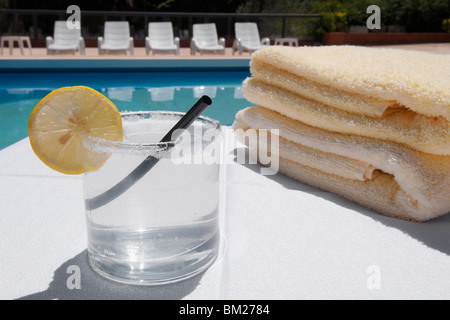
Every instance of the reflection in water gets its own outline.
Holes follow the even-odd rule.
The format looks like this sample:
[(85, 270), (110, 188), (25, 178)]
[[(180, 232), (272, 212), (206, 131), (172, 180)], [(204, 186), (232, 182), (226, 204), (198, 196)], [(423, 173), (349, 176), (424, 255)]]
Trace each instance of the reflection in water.
[(154, 101), (169, 101), (174, 100), (174, 93), (175, 87), (163, 87), (159, 88), (152, 88), (148, 89), (151, 95), (151, 100)]
[(134, 89), (133, 87), (120, 87), (116, 88), (112, 87), (114, 88), (107, 88), (105, 96), (107, 96), (110, 100), (125, 101), (132, 101), (132, 96)]
[(241, 86), (230, 85), (228, 86), (203, 86), (175, 87), (177, 86), (163, 87), (132, 87), (110, 88), (104, 94), (117, 106), (120, 111), (162, 110), (186, 112), (201, 96), (207, 95), (213, 99), (213, 105), (205, 111), (205, 115), (211, 117), (220, 121), (222, 125), (231, 125), (234, 120), (236, 112), (251, 105), (243, 96)]
[(32, 89), (15, 88), (11, 89), (6, 89), (7, 94), (12, 95), (28, 95), (33, 92), (33, 89)]
[(243, 91), (241, 86), (238, 86), (234, 87), (234, 99), (245, 99), (244, 94), (243, 96)]
[[(131, 111), (162, 110), (186, 112), (203, 95), (209, 95), (213, 100), (213, 105), (206, 110), (205, 115), (218, 120), (223, 125), (231, 125), (234, 120), (236, 112), (252, 105), (242, 96), (242, 89), (240, 85), (203, 86), (178, 86), (156, 87), (135, 87), (131, 86), (121, 87), (93, 87), (112, 101), (120, 111)], [(28, 119), (31, 112), (40, 100), (54, 89), (48, 88), (31, 89), (27, 88), (15, 88), (11, 89), (0, 89), (0, 127), (2, 131), (0, 138), (0, 150), (28, 136)]]
[(213, 99), (214, 98), (216, 97), (217, 90), (217, 86), (197, 86), (193, 87), (193, 96), (198, 99), (202, 97), (204, 95), (206, 95)]

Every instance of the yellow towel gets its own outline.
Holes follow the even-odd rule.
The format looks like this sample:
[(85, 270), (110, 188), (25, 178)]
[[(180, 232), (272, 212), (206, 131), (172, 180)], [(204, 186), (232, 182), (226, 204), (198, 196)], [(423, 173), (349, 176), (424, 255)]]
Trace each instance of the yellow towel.
[(243, 87), (245, 97), (251, 102), (271, 109), (310, 125), (332, 131), (359, 135), (398, 142), (420, 151), (436, 154), (450, 155), (450, 56), (389, 49), (378, 49), (349, 46), (289, 48), (274, 46), (262, 49), (252, 55), (251, 65), (252, 78), (245, 81)]
[(336, 132), (365, 136), (405, 144), (417, 150), (429, 153), (445, 155), (450, 155), (450, 138), (449, 123), (441, 117), (436, 118), (424, 116), (408, 110), (403, 110), (399, 112), (393, 112), (382, 118), (374, 118), (348, 112), (307, 99), (291, 92), (252, 78), (247, 78), (243, 84), (243, 92), (245, 97), (254, 104), (265, 107), (312, 126)]
[(259, 50), (253, 54), (251, 64), (258, 63), (265, 63), (277, 69), (345, 92), (362, 95), (385, 101), (394, 101), (420, 114), (437, 117), (442, 117), (450, 122), (450, 55), (437, 55), (423, 52), (392, 49), (381, 49), (362, 47), (348, 46), (306, 47), (300, 48), (273, 46)]
[(381, 117), (386, 114), (388, 109), (398, 109), (400, 106), (395, 101), (383, 100), (355, 93), (351, 93), (318, 83), (276, 68), (269, 64), (258, 60), (251, 60), (251, 71), (253, 78), (265, 83), (273, 85), (292, 92), (305, 98), (319, 102), (325, 105), (331, 106), (348, 112), (360, 114), (372, 117)]
[[(398, 143), (353, 135), (342, 134), (312, 127), (262, 107), (252, 107), (239, 112), (233, 125), (234, 129), (279, 129), (280, 139), (279, 146), (280, 172), (306, 183), (337, 194), (386, 215), (414, 221), (424, 221), (447, 213), (450, 209), (450, 156), (433, 155), (419, 152)], [(259, 144), (259, 148), (266, 148), (263, 144)], [(265, 151), (271, 150), (269, 143)], [(257, 150), (249, 150), (256, 155)]]
[[(257, 139), (263, 143), (258, 144), (257, 148), (261, 149), (264, 154), (281, 157), (288, 160), (301, 163), (309, 167), (346, 178), (364, 181), (371, 178), (375, 167), (366, 162), (356, 160), (334, 154), (327, 152), (323, 152), (314, 148), (292, 142), (280, 135), (279, 140), (278, 150), (272, 148), (271, 142), (271, 138), (265, 140), (260, 137)], [(252, 127), (248, 123), (254, 124), (254, 119), (245, 119), (249, 114), (253, 116), (259, 114), (249, 110), (239, 112), (233, 124), (237, 138), (245, 144), (247, 143), (245, 131), (249, 129), (266, 129), (273, 124), (267, 125), (267, 121), (256, 121), (259, 125)], [(254, 107), (255, 109), (259, 108), (264, 109), (260, 107)], [(242, 129), (241, 131), (236, 129)], [(322, 164), (327, 163), (327, 165)]]
[(253, 107), (239, 112), (233, 125), (234, 129), (279, 129), (279, 150), (272, 150), (269, 144), (250, 148), (255, 157), (259, 154), (256, 149), (278, 154), (280, 172), (309, 184), (337, 194), (389, 216), (416, 221), (424, 221), (450, 212), (450, 135), (449, 131), (450, 113), (450, 56), (400, 50), (367, 48), (348, 46), (291, 48), (274, 46), (261, 49), (254, 53), (250, 64), (252, 76), (243, 82), (243, 92), (246, 99), (261, 107)]

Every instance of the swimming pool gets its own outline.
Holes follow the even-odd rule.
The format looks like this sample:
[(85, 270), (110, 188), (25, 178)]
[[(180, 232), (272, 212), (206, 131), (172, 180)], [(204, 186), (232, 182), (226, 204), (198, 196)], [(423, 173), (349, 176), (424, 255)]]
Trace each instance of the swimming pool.
[(111, 100), (117, 107), (121, 111), (157, 110), (186, 111), (196, 102), (198, 98), (205, 94), (212, 98), (213, 103), (204, 114), (220, 121), (222, 125), (231, 125), (237, 111), (251, 105), (242, 95), (241, 86), (243, 80), (250, 75), (248, 68), (234, 68), (214, 70), (191, 69), (187, 68), (175, 68), (173, 69), (144, 71), (128, 70), (114, 71), (114, 69), (74, 71), (73, 69), (37, 70), (30, 72), (23, 70), (12, 72), (0, 72), (0, 150), (22, 139), (27, 137), (28, 118), (35, 105), (46, 95), (55, 89), (66, 86), (82, 85), (91, 87), (99, 91)]

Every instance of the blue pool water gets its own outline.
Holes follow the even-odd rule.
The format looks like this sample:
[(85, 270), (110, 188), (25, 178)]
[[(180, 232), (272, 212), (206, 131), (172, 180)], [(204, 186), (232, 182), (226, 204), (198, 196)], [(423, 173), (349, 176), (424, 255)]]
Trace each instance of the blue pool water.
[(122, 111), (157, 110), (186, 111), (197, 101), (199, 97), (205, 94), (212, 98), (213, 103), (204, 114), (220, 121), (222, 125), (231, 125), (237, 111), (252, 105), (242, 96), (241, 85), (243, 80), (250, 75), (248, 70), (233, 70), (229, 71), (200, 71), (110, 72), (54, 72), (6, 72), (0, 73), (0, 150), (26, 137), (29, 116), (33, 108), (42, 98), (53, 90), (66, 86), (82, 85), (91, 87), (99, 91), (107, 97)]

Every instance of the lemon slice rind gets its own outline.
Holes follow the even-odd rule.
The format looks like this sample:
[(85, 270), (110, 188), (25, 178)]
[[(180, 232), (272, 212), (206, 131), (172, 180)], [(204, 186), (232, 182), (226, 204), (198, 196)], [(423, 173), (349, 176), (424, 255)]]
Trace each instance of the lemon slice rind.
[(83, 142), (87, 135), (113, 141), (122, 141), (122, 124), (120, 114), (114, 104), (106, 97), (94, 89), (83, 86), (61, 88), (53, 91), (43, 98), (36, 106), (31, 113), (28, 124), (28, 131), (31, 147), (40, 160), (49, 167), (64, 174), (79, 174), (89, 171), (98, 170), (109, 157), (104, 154), (96, 154), (83, 148)]

